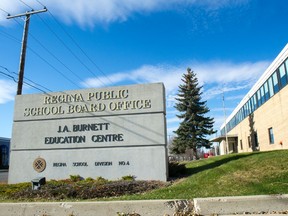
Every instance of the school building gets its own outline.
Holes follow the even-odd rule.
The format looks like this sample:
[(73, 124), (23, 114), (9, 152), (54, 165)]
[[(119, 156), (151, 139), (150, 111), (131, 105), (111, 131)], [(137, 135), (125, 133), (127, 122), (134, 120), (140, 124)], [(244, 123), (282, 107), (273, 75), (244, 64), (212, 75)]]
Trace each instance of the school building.
[(5, 169), (9, 167), (9, 159), (10, 143), (10, 139), (8, 138), (4, 138), (0, 137), (0, 169), (6, 168)]
[(231, 114), (221, 126), (221, 135), (209, 141), (214, 142), (219, 142), (220, 154), (223, 154), (258, 151), (266, 151), (284, 149), (288, 149), (288, 78), (288, 43), (251, 89), (245, 96)]

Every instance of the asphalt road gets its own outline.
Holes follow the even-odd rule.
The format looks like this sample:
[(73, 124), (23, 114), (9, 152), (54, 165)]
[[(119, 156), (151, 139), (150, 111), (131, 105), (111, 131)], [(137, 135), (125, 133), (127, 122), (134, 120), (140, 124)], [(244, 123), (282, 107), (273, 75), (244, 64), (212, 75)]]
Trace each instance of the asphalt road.
[(0, 182), (6, 182), (7, 184), (8, 180), (8, 171), (4, 170), (6, 171), (0, 170)]

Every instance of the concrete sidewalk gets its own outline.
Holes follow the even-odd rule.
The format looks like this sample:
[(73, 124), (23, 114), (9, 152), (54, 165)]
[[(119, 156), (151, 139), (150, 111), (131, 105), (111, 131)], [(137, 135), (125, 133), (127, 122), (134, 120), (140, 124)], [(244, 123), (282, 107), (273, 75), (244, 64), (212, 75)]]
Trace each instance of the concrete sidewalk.
[(251, 214), (282, 214), (286, 211), (288, 215), (288, 195), (260, 195), (258, 196), (251, 196), (229, 197), (207, 198), (198, 198), (194, 199), (194, 205), (196, 213), (202, 215), (209, 215), (216, 214), (220, 215)]
[[(130, 201), (91, 202), (66, 202), (16, 203), (0, 203), (0, 216), (81, 216), (117, 216), (122, 214), (126, 216), (129, 213), (136, 213), (132, 216), (171, 216), (175, 215), (179, 216), (183, 215), (224, 215), (247, 214), (266, 214), (281, 215), (288, 211), (288, 195), (278, 195), (272, 196), (266, 195), (264, 196), (254, 196), (232, 197), (204, 198), (199, 198), (192, 200), (152, 200)], [(192, 213), (190, 214), (175, 214), (176, 211), (184, 213)]]

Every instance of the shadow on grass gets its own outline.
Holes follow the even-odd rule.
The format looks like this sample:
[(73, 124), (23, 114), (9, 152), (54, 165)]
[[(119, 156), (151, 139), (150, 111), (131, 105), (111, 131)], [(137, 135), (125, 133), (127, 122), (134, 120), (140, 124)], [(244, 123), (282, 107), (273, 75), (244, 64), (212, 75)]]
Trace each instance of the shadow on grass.
[(257, 154), (262, 154), (266, 152), (254, 152), (256, 153), (246, 154), (238, 154), (232, 155), (226, 158), (221, 159), (198, 167), (186, 168), (185, 175), (186, 176), (192, 175), (200, 172), (215, 168), (232, 161), (247, 157), (249, 157), (253, 156)]

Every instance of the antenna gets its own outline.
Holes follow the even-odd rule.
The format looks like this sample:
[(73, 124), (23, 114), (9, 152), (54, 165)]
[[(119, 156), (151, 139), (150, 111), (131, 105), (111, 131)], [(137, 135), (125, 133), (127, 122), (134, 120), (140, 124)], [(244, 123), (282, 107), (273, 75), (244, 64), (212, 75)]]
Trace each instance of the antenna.
[(224, 89), (222, 93), (223, 94), (222, 97), (223, 107), (224, 115), (224, 119), (225, 123), (224, 121), (225, 127), (224, 126), (225, 130), (225, 140), (226, 138), (225, 143), (226, 141), (225, 150), (226, 154), (228, 154), (229, 143), (228, 143), (227, 128), (226, 113), (225, 103), (224, 96)]

